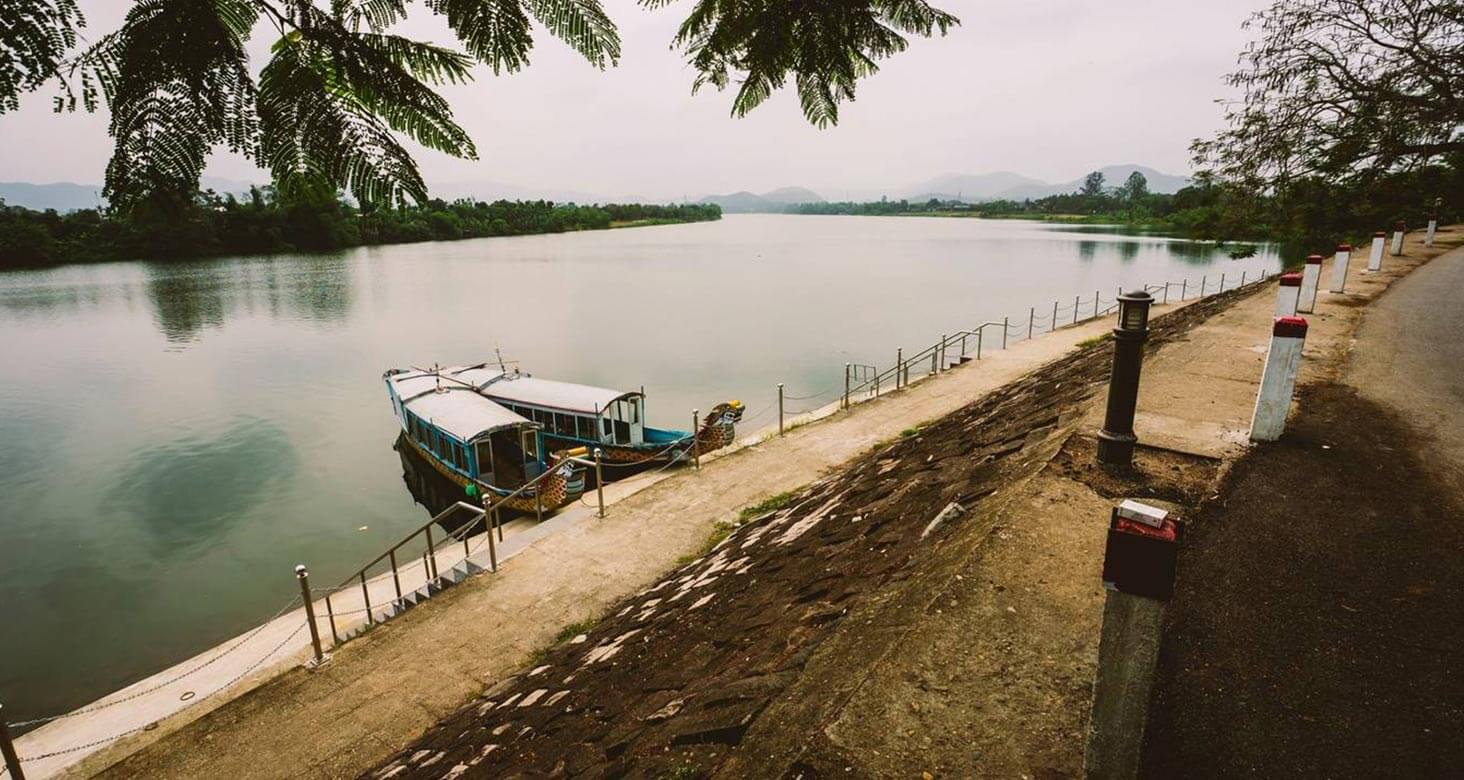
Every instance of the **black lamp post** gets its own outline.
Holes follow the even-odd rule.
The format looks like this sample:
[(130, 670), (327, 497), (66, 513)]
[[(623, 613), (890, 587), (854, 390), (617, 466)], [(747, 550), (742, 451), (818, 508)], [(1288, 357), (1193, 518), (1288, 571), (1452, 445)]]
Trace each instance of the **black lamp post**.
[(1118, 322), (1113, 332), (1115, 347), (1104, 425), (1098, 436), (1097, 461), (1103, 466), (1126, 467), (1131, 464), (1136, 440), (1133, 429), (1142, 359), (1142, 349), (1148, 335), (1148, 314), (1154, 298), (1144, 291), (1124, 293), (1118, 297)]

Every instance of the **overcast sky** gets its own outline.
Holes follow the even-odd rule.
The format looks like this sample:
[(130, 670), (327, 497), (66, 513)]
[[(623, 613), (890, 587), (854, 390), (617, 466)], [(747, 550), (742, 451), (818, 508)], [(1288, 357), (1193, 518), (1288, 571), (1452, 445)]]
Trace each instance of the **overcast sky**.
[[(480, 160), (468, 163), (426, 150), (417, 155), (429, 184), (484, 182), (584, 191), (608, 197), (693, 198), (709, 193), (803, 185), (831, 198), (902, 188), (941, 174), (1008, 170), (1048, 181), (1066, 181), (1102, 164), (1139, 163), (1172, 173), (1187, 173), (1189, 141), (1218, 128), (1223, 77), (1250, 36), (1240, 25), (1263, 0), (935, 0), (962, 19), (962, 25), (945, 38), (913, 41), (909, 51), (884, 62), (881, 73), (860, 83), (858, 101), (843, 107), (839, 127), (820, 131), (804, 122), (794, 95), (785, 91), (740, 121), (729, 116), (731, 93), (689, 94), (694, 74), (668, 45), (692, 0), (649, 12), (630, 0), (605, 0), (624, 40), (621, 65), (600, 73), (541, 29), (529, 69), (500, 78), (480, 66), (476, 82), (446, 90), (458, 119), (478, 144)], [(98, 183), (111, 150), (103, 116), (51, 114), (49, 89), (25, 99), (21, 111), (0, 118), (0, 181)], [(91, 37), (114, 28), (130, 4), (119, 0), (81, 0)], [(268, 180), (246, 160), (220, 153), (210, 162), (209, 175), (242, 180)], [(447, 29), (418, 3), (416, 15), (400, 32), (448, 43)], [(258, 68), (269, 45), (269, 30), (260, 27), (251, 46)]]

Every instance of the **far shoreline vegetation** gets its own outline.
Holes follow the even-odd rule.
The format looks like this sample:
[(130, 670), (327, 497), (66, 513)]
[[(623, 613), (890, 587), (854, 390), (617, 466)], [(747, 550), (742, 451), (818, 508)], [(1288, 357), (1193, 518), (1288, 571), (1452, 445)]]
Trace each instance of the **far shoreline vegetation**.
[(1307, 253), (1330, 252), (1339, 241), (1358, 241), (1375, 230), (1390, 230), (1399, 220), (1411, 227), (1421, 226), (1431, 214), (1450, 222), (1457, 217), (1453, 203), (1440, 203), (1426, 193), (1464, 192), (1464, 167), (1450, 159), (1449, 164), (1421, 167), (1377, 177), (1364, 187), (1345, 184), (1326, 184), (1315, 178), (1293, 182), (1284, 196), (1268, 195), (1203, 174), (1173, 194), (1149, 192), (1145, 176), (1136, 171), (1118, 187), (1109, 187), (1101, 172), (1090, 173), (1078, 191), (1035, 199), (972, 202), (936, 199), (791, 204), (783, 213), (814, 215), (907, 216), (1032, 220), (1068, 224), (1105, 224), (1234, 246), (1233, 256), (1243, 256), (1258, 243), (1278, 243), (1287, 264), (1300, 264)]
[(134, 209), (125, 216), (93, 209), (57, 213), (0, 204), (0, 270), (45, 267), (67, 264), (138, 260), (183, 261), (221, 256), (298, 252), (326, 252), (356, 247), (505, 236), (533, 235), (720, 220), (721, 208), (710, 204), (653, 205), (641, 204), (580, 205), (543, 200), (523, 201), (428, 200), (421, 205), (363, 210), (330, 193), (304, 198), (281, 199), (272, 187), (255, 187), (243, 198), (206, 191), (160, 210)]

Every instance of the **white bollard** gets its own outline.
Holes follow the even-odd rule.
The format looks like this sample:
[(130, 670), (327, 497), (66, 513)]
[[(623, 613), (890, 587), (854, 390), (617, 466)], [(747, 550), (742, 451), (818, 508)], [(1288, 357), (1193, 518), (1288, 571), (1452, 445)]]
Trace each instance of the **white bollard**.
[(1303, 274), (1293, 272), (1280, 275), (1275, 316), (1280, 317), (1291, 317), (1296, 315)]
[(1428, 222), (1425, 239), (1425, 246), (1431, 248), (1434, 243), (1434, 239), (1437, 227), (1437, 216), (1431, 216)]
[(1298, 298), (1297, 311), (1301, 312), (1310, 313), (1314, 311), (1317, 297), (1321, 272), (1322, 256), (1314, 254), (1308, 256), (1303, 270), (1302, 281)]
[(1352, 248), (1349, 244), (1339, 244), (1336, 249), (1334, 261), (1330, 292), (1335, 293), (1342, 293), (1345, 288), (1346, 277), (1350, 260), (1350, 255)]
[(1406, 230), (1405, 222), (1400, 221), (1395, 224), (1395, 230), (1392, 239), (1391, 254), (1394, 256), (1401, 256), (1403, 252), (1404, 237)]
[(1278, 317), (1273, 323), (1273, 334), (1264, 367), (1249, 436), (1250, 440), (1256, 442), (1278, 440), (1283, 433), (1295, 386), (1308, 324), (1305, 319), (1297, 317)]
[(1374, 232), (1373, 240), (1371, 246), (1366, 270), (1369, 272), (1378, 272), (1381, 268), (1384, 244), (1387, 235), (1383, 231)]

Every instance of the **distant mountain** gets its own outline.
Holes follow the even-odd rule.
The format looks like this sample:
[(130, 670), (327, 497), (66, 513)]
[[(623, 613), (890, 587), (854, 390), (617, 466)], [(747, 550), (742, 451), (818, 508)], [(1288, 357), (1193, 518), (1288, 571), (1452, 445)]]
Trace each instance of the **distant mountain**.
[(0, 182), (0, 197), (7, 206), (17, 206), (41, 211), (52, 209), (61, 212), (97, 207), (106, 203), (101, 196), (101, 186), (70, 183), (37, 184), (24, 182)]
[[(1002, 171), (977, 175), (946, 175), (932, 179), (905, 190), (906, 194), (901, 196), (913, 202), (924, 202), (934, 198), (941, 200), (959, 200), (974, 202), (1002, 199), (1019, 200), (1044, 198), (1052, 195), (1072, 193), (1080, 189), (1083, 183), (1083, 177), (1060, 183), (1049, 183), (1010, 172)], [(1122, 185), (1132, 172), (1138, 171), (1146, 177), (1151, 192), (1172, 194), (1190, 183), (1190, 178), (1167, 174), (1148, 167), (1134, 164), (1120, 164), (1096, 169), (1104, 174), (1106, 187), (1115, 188)]]
[(1050, 186), (1038, 180), (1007, 171), (998, 172), (974, 175), (960, 174), (948, 174), (928, 180), (907, 189), (902, 196), (912, 201), (926, 201), (933, 197), (943, 200), (963, 200), (967, 201), (988, 200), (1002, 197), (1002, 193), (1026, 187)]
[(780, 188), (764, 193), (760, 197), (768, 201), (787, 204), (812, 203), (822, 203), (826, 200), (815, 192), (807, 188), (794, 186)]
[(820, 203), (825, 201), (818, 193), (803, 187), (784, 187), (761, 194), (744, 191), (723, 195), (708, 195), (698, 202), (718, 205), (726, 213), (779, 213), (787, 210), (787, 206), (800, 203)]
[[(98, 208), (107, 205), (102, 193), (103, 185), (95, 184), (59, 183), (39, 184), (24, 182), (0, 182), (0, 197), (8, 206), (18, 206), (39, 211), (53, 209), (62, 213), (76, 210)], [(231, 194), (241, 197), (246, 196), (251, 186), (249, 182), (205, 176), (200, 180), (200, 187), (206, 190), (211, 189), (220, 195)]]

